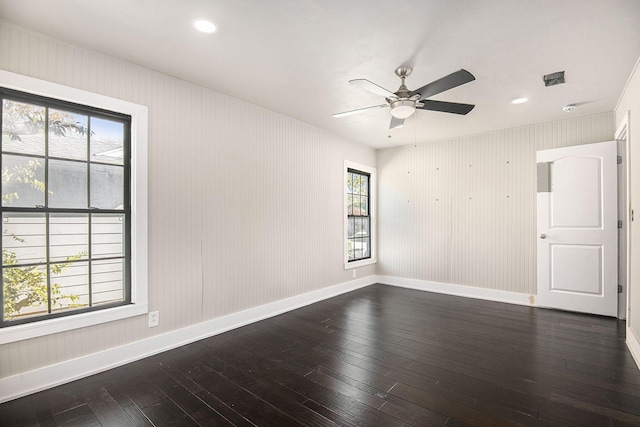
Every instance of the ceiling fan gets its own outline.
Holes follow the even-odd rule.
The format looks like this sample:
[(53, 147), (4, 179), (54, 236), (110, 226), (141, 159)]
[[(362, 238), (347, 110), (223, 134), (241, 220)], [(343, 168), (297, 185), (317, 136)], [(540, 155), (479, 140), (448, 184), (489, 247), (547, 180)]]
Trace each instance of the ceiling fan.
[(384, 96), (387, 103), (334, 114), (332, 116), (338, 118), (362, 112), (373, 109), (390, 107), (391, 118), (390, 129), (402, 127), (405, 119), (411, 116), (416, 109), (437, 111), (465, 115), (473, 109), (476, 105), (430, 100), (425, 99), (437, 94), (475, 80), (474, 76), (466, 70), (462, 69), (414, 90), (409, 90), (405, 84), (405, 79), (411, 74), (412, 68), (403, 66), (396, 69), (395, 73), (401, 80), (401, 84), (398, 90), (394, 93), (365, 79), (352, 79), (348, 82), (374, 94)]

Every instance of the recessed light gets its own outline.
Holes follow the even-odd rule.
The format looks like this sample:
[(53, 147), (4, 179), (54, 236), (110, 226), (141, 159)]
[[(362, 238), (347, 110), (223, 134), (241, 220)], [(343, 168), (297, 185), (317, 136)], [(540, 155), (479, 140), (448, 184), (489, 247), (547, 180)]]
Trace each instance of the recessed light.
[(193, 21), (193, 25), (198, 31), (209, 34), (217, 31), (217, 26), (212, 22), (208, 20), (202, 19), (197, 19)]
[(528, 98), (524, 98), (524, 97), (522, 98), (517, 98), (511, 101), (512, 104), (520, 104), (524, 103), (528, 101)]

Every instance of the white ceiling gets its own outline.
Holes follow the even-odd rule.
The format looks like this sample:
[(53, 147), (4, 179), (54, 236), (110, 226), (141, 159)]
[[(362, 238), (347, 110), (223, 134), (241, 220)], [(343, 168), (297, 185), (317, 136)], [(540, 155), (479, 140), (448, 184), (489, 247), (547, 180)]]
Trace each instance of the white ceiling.
[[(377, 148), (421, 142), (567, 118), (613, 110), (640, 53), (640, 0), (395, 0), (0, 0), (0, 16), (5, 20), (70, 43), (124, 59), (264, 107)], [(431, 99), (477, 104), (467, 116), (417, 110), (402, 129), (388, 130), (390, 118), (388, 109), (378, 109), (338, 119), (330, 117), (332, 113), (383, 103), (383, 99), (347, 83), (349, 79), (364, 78), (395, 92), (400, 84), (393, 71), (402, 64), (415, 68), (406, 85), (412, 90), (462, 68), (474, 74), (477, 80), (435, 96)], [(212, 19), (220, 29), (213, 35), (198, 34), (190, 25), (193, 19), (203, 17)], [(545, 88), (542, 75), (565, 70), (567, 84)], [(564, 113), (560, 107), (571, 102), (579, 106), (573, 113)], [(511, 99), (528, 96), (530, 102), (512, 106)]]

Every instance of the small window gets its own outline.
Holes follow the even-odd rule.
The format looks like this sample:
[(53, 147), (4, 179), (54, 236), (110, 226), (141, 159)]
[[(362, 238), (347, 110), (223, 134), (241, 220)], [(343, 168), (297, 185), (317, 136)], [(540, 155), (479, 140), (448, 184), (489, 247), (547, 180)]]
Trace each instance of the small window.
[(376, 262), (375, 257), (375, 194), (375, 169), (367, 166), (346, 162), (345, 171), (345, 268), (351, 268)]

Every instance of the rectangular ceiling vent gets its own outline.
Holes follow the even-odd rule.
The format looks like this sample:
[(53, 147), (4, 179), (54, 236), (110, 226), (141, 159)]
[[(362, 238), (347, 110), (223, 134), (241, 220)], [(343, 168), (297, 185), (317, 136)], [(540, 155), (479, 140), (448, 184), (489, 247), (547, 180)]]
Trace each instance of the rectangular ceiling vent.
[(565, 83), (565, 80), (564, 71), (561, 71), (549, 74), (543, 76), (543, 80), (545, 84), (545, 86), (552, 86)]

